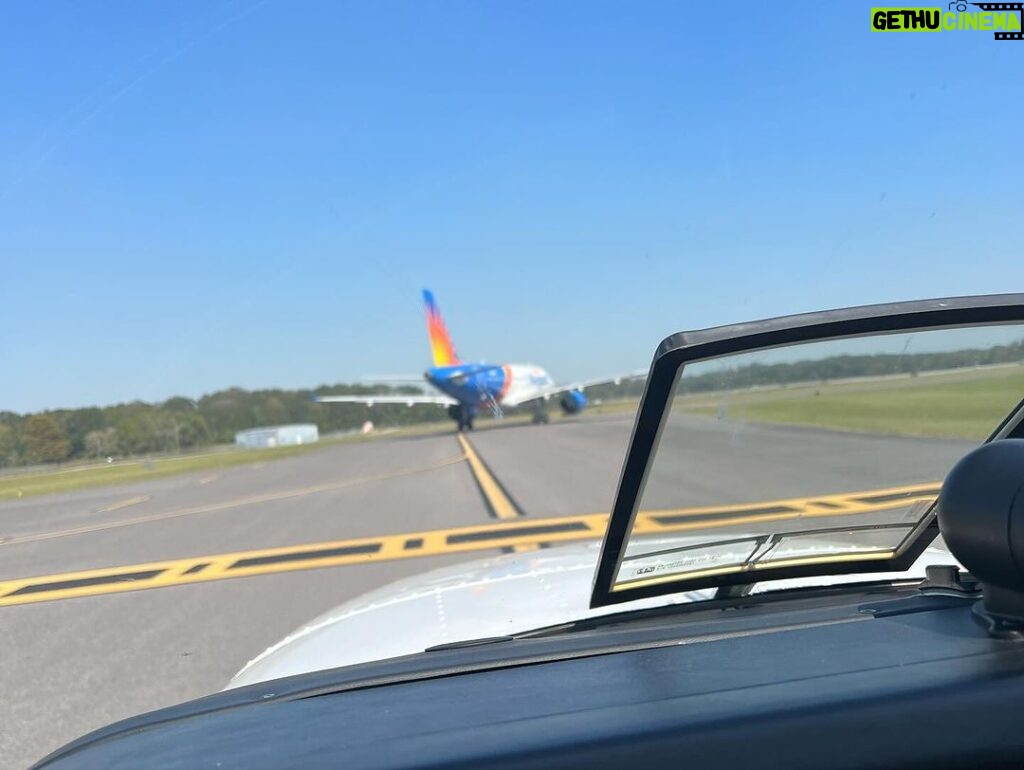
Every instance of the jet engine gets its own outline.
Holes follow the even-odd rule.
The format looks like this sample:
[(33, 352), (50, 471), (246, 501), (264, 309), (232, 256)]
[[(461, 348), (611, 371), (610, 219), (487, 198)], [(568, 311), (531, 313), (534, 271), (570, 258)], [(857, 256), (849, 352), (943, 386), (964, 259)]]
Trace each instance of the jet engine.
[(584, 393), (579, 390), (573, 390), (565, 392), (560, 398), (559, 403), (564, 413), (568, 415), (577, 414), (581, 412), (586, 407), (588, 402)]

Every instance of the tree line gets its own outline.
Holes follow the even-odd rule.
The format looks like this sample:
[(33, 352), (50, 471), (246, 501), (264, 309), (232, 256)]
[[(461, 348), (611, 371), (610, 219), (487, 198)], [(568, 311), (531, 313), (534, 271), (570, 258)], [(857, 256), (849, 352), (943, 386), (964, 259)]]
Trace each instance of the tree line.
[(313, 401), (314, 395), (365, 395), (375, 393), (404, 394), (420, 393), (419, 389), (410, 386), (352, 385), (341, 384), (309, 390), (248, 390), (233, 388), (212, 393), (195, 400), (178, 396), (159, 403), (133, 402), (111, 406), (53, 410), (32, 414), (0, 413), (0, 467), (33, 465), (74, 460), (176, 452), (232, 442), (236, 432), (252, 427), (294, 423), (314, 423), (323, 434), (356, 430), (368, 419), (381, 428), (448, 419), (442, 406), (385, 404), (372, 406), (342, 403), (321, 404)]
[(753, 364), (688, 376), (685, 372), (679, 384), (679, 392), (688, 393), (812, 382), (823, 382), (848, 378), (899, 375), (915, 376), (921, 372), (937, 371), (1012, 363), (1024, 361), (1024, 340), (1005, 345), (944, 352), (904, 354), (843, 355), (819, 359), (769, 364)]

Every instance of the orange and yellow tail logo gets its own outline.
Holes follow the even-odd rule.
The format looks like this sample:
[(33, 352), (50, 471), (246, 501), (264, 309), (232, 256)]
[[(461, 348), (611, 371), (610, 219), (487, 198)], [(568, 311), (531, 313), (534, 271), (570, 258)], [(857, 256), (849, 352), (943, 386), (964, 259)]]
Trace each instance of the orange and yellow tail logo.
[(427, 290), (423, 290), (428, 331), (434, 366), (449, 366), (461, 363), (456, 352), (437, 305), (431, 292)]

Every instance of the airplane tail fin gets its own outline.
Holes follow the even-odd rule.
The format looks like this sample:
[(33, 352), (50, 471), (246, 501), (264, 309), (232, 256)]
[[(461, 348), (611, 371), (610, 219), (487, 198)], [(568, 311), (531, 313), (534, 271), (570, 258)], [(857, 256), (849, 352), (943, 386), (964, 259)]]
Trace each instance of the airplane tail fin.
[(449, 366), (461, 363), (445, 325), (433, 295), (429, 290), (423, 289), (423, 295), (425, 306), (428, 331), (434, 366)]

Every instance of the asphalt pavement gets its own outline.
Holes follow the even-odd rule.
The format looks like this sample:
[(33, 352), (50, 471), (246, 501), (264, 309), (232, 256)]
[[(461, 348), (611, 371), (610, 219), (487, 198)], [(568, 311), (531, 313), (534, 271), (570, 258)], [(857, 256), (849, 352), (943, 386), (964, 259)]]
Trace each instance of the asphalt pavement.
[[(219, 553), (487, 524), (494, 516), (454, 434), (326, 446), (315, 452), (263, 464), (255, 451), (252, 465), (0, 504), (0, 587), (6, 581), (162, 560), (184, 559)], [(339, 603), (397, 579), (441, 566), (491, 555), (495, 550), (479, 550), (239, 578), (0, 607), (0, 685), (0, 767), (23, 767), (76, 736), (109, 722), (219, 690), (249, 660), (298, 626)], [(883, 437), (805, 429), (730, 424), (707, 418), (684, 418), (666, 429), (643, 507), (661, 508), (751, 502), (935, 481), (972, 445), (966, 442)], [(543, 426), (501, 426), (472, 433), (470, 443), (517, 509), (529, 519), (607, 512), (614, 494), (632, 425), (632, 414), (584, 417)]]

